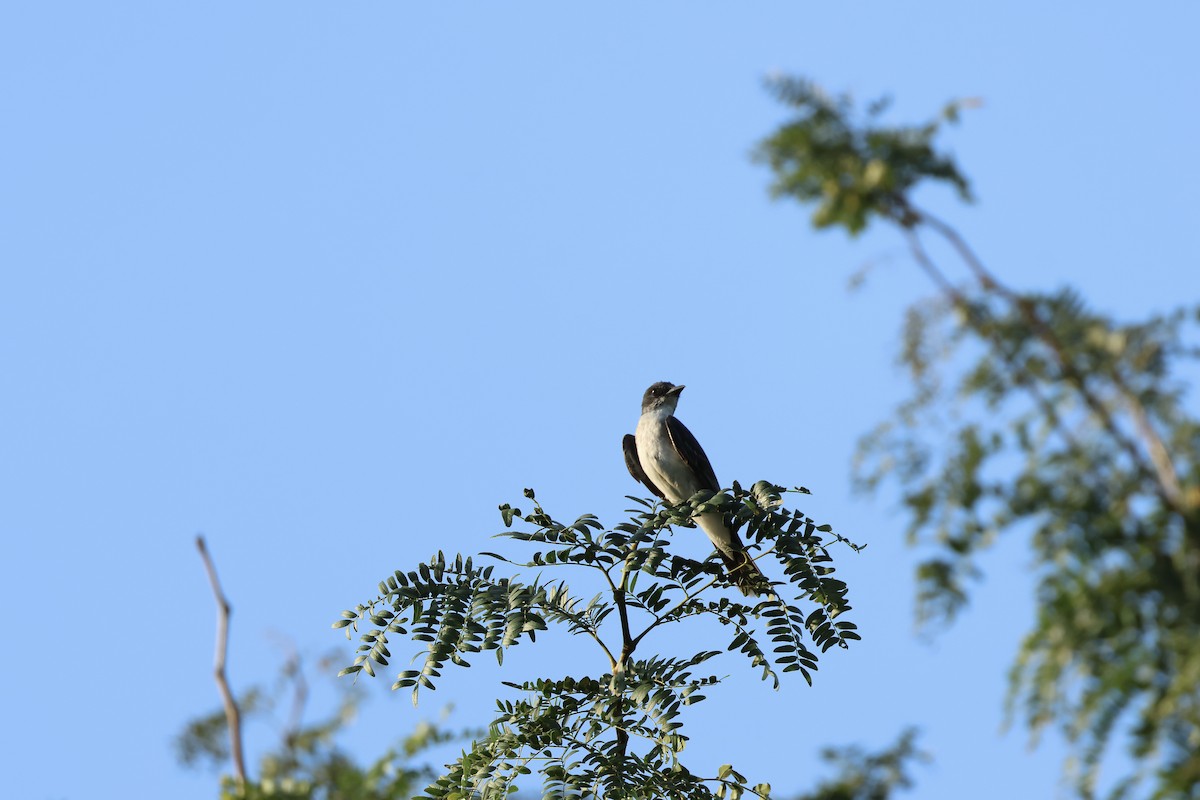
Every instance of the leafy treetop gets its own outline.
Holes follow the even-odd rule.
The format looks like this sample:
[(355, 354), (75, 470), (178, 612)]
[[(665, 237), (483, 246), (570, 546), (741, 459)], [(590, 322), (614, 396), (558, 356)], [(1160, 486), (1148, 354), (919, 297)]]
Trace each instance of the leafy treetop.
[[(705, 777), (692, 773), (678, 760), (687, 740), (680, 717), (682, 707), (699, 702), (721, 678), (698, 671), (724, 651), (738, 651), (777, 688), (782, 674), (796, 671), (810, 683), (821, 653), (859, 639), (853, 623), (840, 618), (849, 608), (846, 585), (834, 576), (830, 543), (852, 544), (800, 513), (783, 507), (783, 488), (761, 481), (750, 488), (698, 494), (679, 505), (658, 506), (632, 497), (642, 508), (628, 521), (607, 530), (592, 514), (566, 524), (554, 520), (526, 489), (535, 509), (528, 515), (506, 504), (499, 508), (507, 526), (519, 521), (528, 526), (499, 535), (539, 548), (525, 560), (488, 552), (486, 559), (521, 568), (561, 572), (584, 569), (598, 580), (598, 593), (580, 594), (565, 581), (497, 575), (497, 564), (479, 565), (475, 558), (439, 554), (413, 571), (397, 571), (379, 583), (379, 596), (344, 613), (334, 626), (360, 632), (359, 654), (343, 674), (367, 673), (390, 663), (394, 636), (406, 637), (425, 644), (419, 668), (400, 670), (392, 688), (411, 688), (414, 704), (422, 690), (433, 690), (447, 663), (466, 667), (472, 655), (491, 650), (502, 664), (504, 652), (556, 624), (594, 644), (607, 671), (505, 682), (523, 696), (516, 700), (500, 699), (488, 737), (479, 739), (425, 794), (437, 798), (500, 798), (515, 790), (517, 779), (538, 769), (544, 797), (640, 797), (691, 798), (769, 796), (769, 784), (751, 785), (728, 764)], [(689, 526), (693, 515), (715, 509), (740, 534), (755, 558), (777, 560), (784, 578), (771, 583), (771, 592), (752, 603), (720, 591), (732, 587), (719, 560), (695, 561), (671, 550), (674, 526)], [(703, 619), (716, 624), (724, 650), (706, 649), (676, 656), (640, 655), (655, 631)]]

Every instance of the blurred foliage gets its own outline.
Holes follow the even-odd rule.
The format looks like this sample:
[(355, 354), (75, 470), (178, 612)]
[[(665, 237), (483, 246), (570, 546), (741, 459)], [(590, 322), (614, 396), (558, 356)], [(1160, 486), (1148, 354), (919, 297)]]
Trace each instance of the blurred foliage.
[[(544, 798), (710, 798), (769, 797), (769, 784), (751, 784), (728, 763), (705, 775), (695, 774), (679, 760), (688, 738), (683, 732), (682, 709), (698, 702), (723, 679), (699, 671), (724, 651), (707, 648), (679, 656), (633, 655), (656, 629), (706, 620), (711, 628), (697, 639), (741, 654), (777, 688), (782, 673), (797, 672), (811, 683), (819, 653), (858, 639), (853, 623), (837, 618), (849, 610), (846, 585), (835, 577), (828, 545), (847, 541), (782, 503), (782, 488), (761, 481), (747, 490), (735, 483), (729, 492), (701, 492), (681, 504), (660, 506), (630, 497), (645, 509), (610, 530), (589, 514), (567, 525), (552, 519), (526, 489), (535, 509), (528, 515), (506, 504), (500, 508), (505, 525), (522, 524), (500, 536), (537, 548), (531, 556), (517, 560), (491, 552), (482, 557), (538, 573), (529, 582), (496, 574), (496, 565), (480, 566), (473, 559), (439, 553), (410, 572), (396, 571), (379, 584), (379, 596), (344, 613), (334, 627), (360, 632), (359, 654), (343, 672), (371, 674), (390, 663), (393, 639), (413, 639), (425, 649), (414, 658), (420, 668), (400, 671), (392, 688), (411, 688), (414, 704), (421, 690), (431, 691), (446, 665), (469, 666), (468, 658), (490, 650), (502, 664), (505, 651), (556, 625), (593, 644), (608, 671), (588, 675), (581, 655), (579, 674), (504, 683), (518, 693), (516, 699), (501, 698), (487, 736), (478, 738), (450, 769), (426, 788), (424, 797), (454, 799), (508, 797), (524, 777), (538, 771)], [(700, 563), (671, 551), (674, 526), (689, 526), (694, 515), (708, 511), (722, 512), (726, 524), (739, 533), (759, 563), (775, 559), (785, 580), (772, 581), (769, 594), (744, 602), (715, 555)], [(572, 575), (574, 589), (561, 579), (542, 580), (544, 574)]]
[(875, 216), (912, 223), (907, 206), (908, 191), (924, 180), (951, 184), (963, 199), (971, 199), (969, 185), (951, 158), (937, 152), (932, 144), (943, 123), (957, 121), (964, 102), (949, 103), (938, 118), (920, 126), (888, 126), (880, 121), (891, 103), (885, 98), (870, 104), (860, 119), (849, 97), (830, 97), (809, 81), (783, 77), (768, 84), (771, 92), (797, 116), (761, 143), (755, 152), (756, 159), (767, 163), (776, 176), (770, 190), (775, 197), (789, 197), (817, 205), (811, 220), (816, 228), (842, 226), (853, 235), (863, 230)]
[[(370, 762), (360, 763), (338, 744), (338, 740), (355, 718), (364, 695), (355, 687), (341, 682), (339, 707), (324, 719), (306, 724), (303, 719), (308, 699), (308, 684), (300, 659), (294, 654), (284, 665), (275, 687), (254, 686), (242, 693), (238, 701), (244, 721), (276, 719), (276, 713), (286, 706), (289, 719), (282, 723), (279, 744), (261, 754), (256, 777), (242, 784), (231, 774), (221, 776), (221, 800), (260, 800), (407, 800), (435, 775), (432, 767), (414, 764), (419, 753), (437, 744), (465, 737), (461, 734), (452, 735), (426, 722)], [(229, 761), (229, 734), (224, 709), (217, 709), (188, 723), (174, 742), (179, 763), (189, 767), (223, 768)], [(328, 659), (320, 661), (318, 673), (332, 674)]]
[(892, 746), (878, 753), (867, 753), (858, 747), (828, 748), (821, 754), (825, 761), (837, 767), (836, 776), (819, 784), (813, 791), (799, 796), (796, 800), (890, 800), (898, 791), (910, 789), (914, 783), (907, 770), (913, 762), (926, 762), (930, 757), (916, 748), (916, 731), (908, 728)]
[[(916, 127), (884, 126), (877, 105), (858, 121), (849, 99), (832, 100), (803, 81), (783, 81), (775, 91), (796, 116), (762, 144), (759, 154), (775, 171), (774, 194), (817, 205), (815, 226), (841, 226), (854, 235), (876, 218), (899, 226), (916, 262), (938, 289), (936, 296), (908, 310), (900, 359), (914, 385), (911, 397), (862, 444), (857, 477), (868, 490), (889, 479), (900, 485), (912, 540), (934, 552), (919, 568), (921, 618), (928, 624), (951, 619), (967, 601), (981, 554), (1002, 534), (1029, 536), (1038, 583), (1039, 613), (1011, 668), (1010, 703), (1034, 732), (1057, 723), (1074, 745), (1073, 782), (1083, 798), (1097, 795), (1100, 765), (1114, 738), (1125, 739), (1136, 764), (1132, 772), (1107, 781), (1113, 798), (1147, 792), (1154, 798), (1200, 798), (1200, 423), (1184, 377), (1196, 378), (1198, 306), (1127, 323), (1095, 310), (1070, 287), (1051, 292), (1014, 291), (989, 270), (951, 226), (913, 204), (912, 191), (924, 182), (950, 182), (965, 198), (968, 184), (951, 157), (934, 149), (938, 122)], [(960, 278), (932, 257), (925, 240), (939, 240)], [(941, 119), (954, 118), (962, 104), (951, 104)]]

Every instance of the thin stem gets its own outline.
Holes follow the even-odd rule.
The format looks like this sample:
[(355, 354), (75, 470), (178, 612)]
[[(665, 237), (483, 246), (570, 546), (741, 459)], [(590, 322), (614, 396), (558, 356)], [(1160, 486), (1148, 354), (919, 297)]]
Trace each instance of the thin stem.
[[(601, 573), (609, 585), (618, 606), (619, 612), (624, 619), (625, 616), (624, 595), (613, 581), (611, 576), (608, 571), (608, 568), (598, 568)], [(610, 661), (610, 668), (615, 675), (618, 665), (618, 660), (604, 643), (599, 638), (597, 633), (592, 635), (604, 650)], [(624, 584), (624, 578), (625, 572), (623, 568), (622, 575), (622, 587)], [(624, 658), (624, 652), (620, 662), (623, 666)]]
[(196, 545), (203, 560), (218, 607), (218, 621), (214, 662), (214, 675), (223, 703), (230, 740), (230, 747), (236, 778), (240, 788), (245, 786), (246, 776), (242, 739), (240, 710), (228, 683), (226, 675), (226, 662), (229, 622), (232, 607), (223, 592), (218, 578), (215, 566), (210, 556), (203, 536), (197, 536)]
[(942, 292), (946, 295), (956, 304), (965, 308), (967, 304), (965, 296), (955, 287), (930, 258), (914, 228), (904, 228), (904, 233), (909, 244), (910, 250), (915, 260)]
[(717, 583), (721, 578), (718, 576), (713, 578), (702, 586), (694, 593), (688, 593), (685, 588), (683, 598), (673, 607), (646, 627), (642, 632), (633, 639), (633, 645), (634, 647), (652, 630), (682, 608), (695, 597)]
[[(672, 615), (682, 608), (693, 598), (701, 594), (720, 580), (720, 575), (713, 578), (698, 589), (694, 593), (690, 593), (680, 585), (680, 589), (684, 592), (684, 596), (677, 604), (650, 623), (633, 641), (635, 646), (652, 630), (665, 621), (670, 619)], [(768, 555), (776, 550), (777, 542), (752, 559), (756, 561)]]
[(598, 635), (595, 631), (589, 629), (585, 629), (594, 640), (602, 649), (608, 658), (609, 659), (611, 668), (615, 670), (617, 663), (617, 661), (610, 649), (602, 639)]
[(984, 288), (994, 288), (1011, 296), (1015, 294), (1006, 287), (984, 266), (982, 262), (957, 231), (950, 225), (926, 211), (913, 209), (918, 216), (920, 221), (930, 226), (947, 240), (960, 256)]

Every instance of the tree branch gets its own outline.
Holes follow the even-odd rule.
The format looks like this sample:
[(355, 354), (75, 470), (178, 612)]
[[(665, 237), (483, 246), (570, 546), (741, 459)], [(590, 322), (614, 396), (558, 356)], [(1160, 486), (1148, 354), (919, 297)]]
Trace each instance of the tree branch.
[(241, 732), (241, 717), (239, 707), (227, 681), (226, 672), (226, 659), (229, 622), (231, 607), (221, 588), (215, 567), (207, 549), (203, 536), (196, 536), (196, 544), (206, 569), (218, 608), (218, 619), (214, 663), (214, 677), (222, 698), (230, 740), (230, 749), (234, 765), (236, 779), (240, 787), (244, 787), (246, 780), (246, 773)]
[[(914, 225), (925, 224), (950, 243), (984, 290), (996, 293), (1021, 315), (1034, 333), (1052, 353), (1063, 377), (1073, 386), (1113, 440), (1130, 458), (1137, 468), (1153, 482), (1159, 495), (1169, 508), (1180, 513), (1187, 513), (1178, 476), (1165, 443), (1150, 421), (1144, 407), (1115, 368), (1109, 376), (1119, 396), (1129, 410), (1136, 431), (1146, 448), (1146, 455), (1121, 429), (1112, 412), (1092, 389), (1092, 385), (1067, 357), (1064, 344), (1029, 302), (990, 272), (954, 227), (927, 212), (905, 205), (909, 213), (915, 216), (916, 223), (905, 228), (911, 244), (915, 241)], [(961, 296), (936, 269), (926, 254), (913, 248), (919, 264), (952, 299), (961, 303)]]
[(676, 613), (690, 602), (694, 597), (699, 595), (709, 588), (716, 584), (720, 579), (719, 577), (714, 577), (707, 582), (693, 593), (688, 593), (686, 589), (684, 591), (684, 597), (673, 607), (650, 623), (640, 634), (633, 638), (632, 643), (634, 647), (652, 630), (657, 627), (664, 621), (670, 619), (672, 615)]
[[(1035, 380), (1031, 380), (1024, 374), (1013, 353), (1004, 347), (1002, 340), (990, 332), (977, 328), (980, 335), (986, 338), (999, 353), (1004, 364), (1010, 371), (1015, 384), (1026, 389), (1030, 394), (1043, 414), (1070, 447), (1077, 450), (1081, 449), (1078, 440), (1062, 420), (1055, 406), (1044, 394)], [(949, 299), (953, 303), (966, 315), (971, 315), (971, 306), (961, 292), (949, 282), (935, 265), (915, 229), (906, 229), (904, 233), (909, 242), (910, 250), (915, 260), (934, 280)]]

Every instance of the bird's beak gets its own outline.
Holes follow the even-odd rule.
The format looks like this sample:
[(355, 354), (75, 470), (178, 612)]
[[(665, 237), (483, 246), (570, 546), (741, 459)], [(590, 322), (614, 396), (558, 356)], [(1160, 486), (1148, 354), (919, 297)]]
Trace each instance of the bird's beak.
[(667, 395), (677, 395), (682, 392), (685, 387), (684, 385), (677, 385), (668, 390)]

